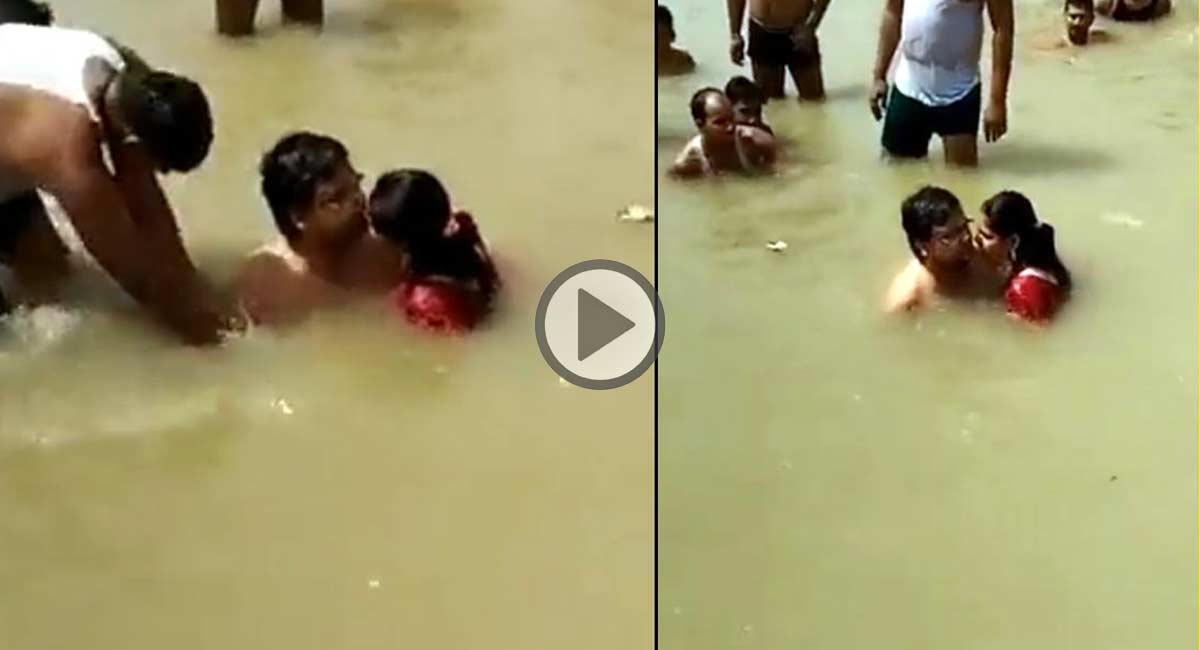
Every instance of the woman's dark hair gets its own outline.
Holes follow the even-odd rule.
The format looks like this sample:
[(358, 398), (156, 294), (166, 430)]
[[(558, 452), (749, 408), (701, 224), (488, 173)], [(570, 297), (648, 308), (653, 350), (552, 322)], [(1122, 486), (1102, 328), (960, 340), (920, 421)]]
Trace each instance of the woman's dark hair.
[(409, 256), (410, 272), (415, 276), (443, 276), (467, 282), (477, 282), (485, 300), (490, 300), (497, 286), (497, 277), (490, 260), (477, 249), (483, 245), (472, 223), (470, 230), (450, 237), (445, 236), (446, 227), (452, 218), (452, 206), (447, 192), (435, 175), (423, 170), (406, 169), (384, 173), (377, 181), (370, 194), (368, 211), (372, 227), (377, 234), (405, 248)]
[(911, 251), (920, 260), (924, 257), (919, 250), (918, 244), (929, 242), (933, 235), (933, 229), (947, 224), (957, 214), (962, 212), (961, 203), (953, 193), (943, 188), (935, 186), (923, 186), (901, 203), (901, 220)]
[(53, 12), (46, 3), (32, 0), (0, 0), (0, 23), (17, 23), (41, 26), (50, 26), (54, 20)]
[(764, 94), (760, 86), (752, 80), (743, 76), (735, 76), (729, 80), (725, 87), (724, 93), (732, 103), (751, 101), (761, 104), (765, 103), (766, 99)]
[(1071, 275), (1056, 252), (1053, 227), (1049, 224), (1039, 222), (1031, 202), (1023, 194), (1013, 191), (1002, 191), (988, 199), (982, 205), (987, 228), (1000, 237), (1005, 238), (1018, 237), (1018, 242), (1013, 251), (1014, 273), (1030, 267), (1046, 271), (1053, 275), (1064, 290), (1070, 290), (1072, 283)]
[(348, 164), (348, 152), (342, 143), (330, 137), (309, 132), (297, 132), (286, 135), (269, 151), (264, 155), (260, 163), (261, 191), (270, 208), (279, 231), (289, 240), (295, 239), (301, 232), (295, 212), (306, 210), (312, 205), (318, 184), (331, 180), (342, 166)]
[(121, 75), (119, 101), (120, 109), (133, 131), (164, 171), (188, 172), (199, 166), (207, 156), (213, 139), (213, 124), (208, 101), (199, 85), (189, 79), (167, 72), (134, 68)]
[(386, 173), (380, 176), (371, 192), (369, 199), (369, 215), (373, 229), (382, 236), (407, 246), (438, 238), (445, 229), (451, 216), (451, 206), (448, 194), (439, 180), (432, 174), (422, 170), (405, 169)]

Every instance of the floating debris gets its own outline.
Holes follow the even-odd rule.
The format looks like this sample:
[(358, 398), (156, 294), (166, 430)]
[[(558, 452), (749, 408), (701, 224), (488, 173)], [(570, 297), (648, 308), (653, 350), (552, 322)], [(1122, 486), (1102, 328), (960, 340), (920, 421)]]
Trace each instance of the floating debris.
[(1126, 213), (1108, 213), (1101, 216), (1101, 220), (1109, 224), (1127, 227), (1133, 229), (1139, 229), (1146, 225), (1144, 221)]
[(617, 220), (625, 222), (654, 222), (655, 216), (653, 210), (641, 205), (632, 204), (620, 210), (617, 214)]
[(775, 252), (782, 252), (788, 249), (788, 244), (782, 240), (778, 240), (774, 241), (767, 242), (766, 246), (767, 250)]
[(1118, 475), (1112, 475), (1109, 480), (1112, 482), (1116, 481), (1118, 477), (1116, 476)]
[(376, 589), (380, 588), (381, 584), (380, 580), (376, 579), (370, 579), (368, 582), (368, 587), (371, 589)]
[(272, 402), (272, 406), (285, 415), (290, 415), (294, 414), (294, 410), (286, 400), (282, 398), (278, 398)]

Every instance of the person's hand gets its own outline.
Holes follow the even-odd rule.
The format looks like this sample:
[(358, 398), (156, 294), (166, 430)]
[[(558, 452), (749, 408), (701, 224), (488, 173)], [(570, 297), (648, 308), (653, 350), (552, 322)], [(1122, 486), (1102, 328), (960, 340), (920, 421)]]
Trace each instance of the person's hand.
[(996, 102), (994, 101), (989, 103), (985, 110), (983, 117), (983, 122), (985, 141), (990, 143), (997, 141), (1007, 133), (1007, 114), (1006, 107), (1003, 102)]
[(745, 44), (741, 34), (734, 34), (731, 36), (730, 49), (730, 56), (733, 63), (741, 67), (744, 64), (745, 52)]
[(876, 79), (872, 81), (868, 94), (868, 102), (870, 110), (876, 121), (881, 120), (886, 107), (887, 83), (885, 79)]
[(808, 25), (800, 25), (793, 30), (791, 37), (794, 49), (798, 52), (810, 55), (817, 49), (817, 39), (815, 29)]

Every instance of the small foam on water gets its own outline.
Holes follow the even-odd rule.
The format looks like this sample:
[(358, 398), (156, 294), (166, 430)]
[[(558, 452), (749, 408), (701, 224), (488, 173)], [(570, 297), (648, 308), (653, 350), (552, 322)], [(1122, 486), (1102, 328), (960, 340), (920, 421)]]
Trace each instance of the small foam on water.
[(77, 311), (55, 305), (48, 305), (34, 308), (19, 308), (2, 320), (10, 331), (20, 342), (20, 349), (36, 351), (51, 347), (63, 340), (79, 328), (83, 316)]

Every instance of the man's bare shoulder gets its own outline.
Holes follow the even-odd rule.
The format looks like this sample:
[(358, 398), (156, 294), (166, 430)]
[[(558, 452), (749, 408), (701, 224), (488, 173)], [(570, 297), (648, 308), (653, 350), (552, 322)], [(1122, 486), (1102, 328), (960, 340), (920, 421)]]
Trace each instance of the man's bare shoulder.
[(893, 279), (886, 294), (884, 308), (889, 313), (912, 311), (920, 308), (927, 302), (932, 294), (934, 286), (932, 275), (917, 260), (912, 260)]

